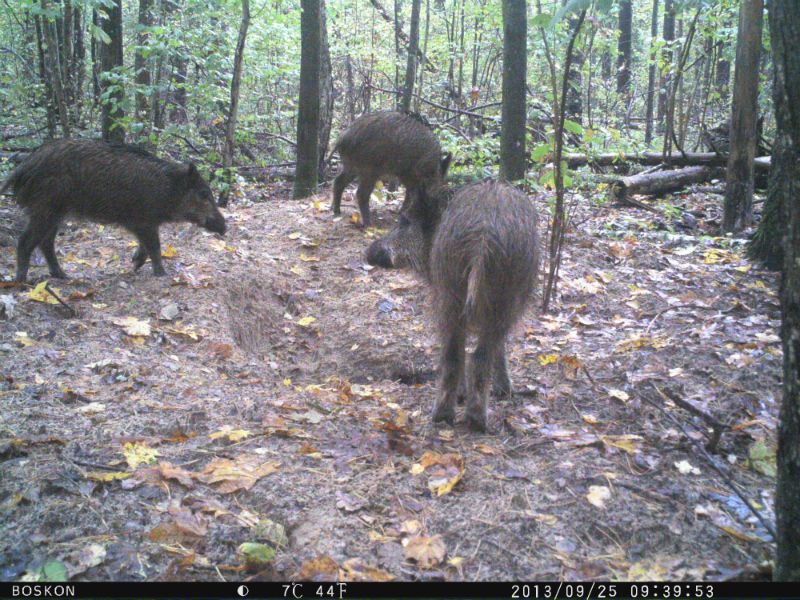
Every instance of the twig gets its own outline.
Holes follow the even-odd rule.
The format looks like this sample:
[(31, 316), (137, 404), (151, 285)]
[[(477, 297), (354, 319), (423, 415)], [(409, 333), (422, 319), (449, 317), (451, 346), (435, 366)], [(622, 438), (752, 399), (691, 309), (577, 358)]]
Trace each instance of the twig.
[(658, 312), (657, 312), (644, 331), (643, 335), (647, 335), (652, 326), (658, 318), (667, 312), (674, 309), (689, 308), (712, 310), (717, 310), (710, 307), (706, 307), (700, 306), (693, 304), (679, 304), (670, 306)]
[(774, 540), (778, 539), (774, 526), (765, 519), (761, 514), (743, 494), (738, 489), (736, 485), (730, 477), (716, 465), (716, 461), (709, 455), (703, 447), (696, 442), (687, 432), (682, 423), (655, 402), (645, 396), (641, 396), (643, 400), (661, 412), (681, 430), (693, 446), (699, 451), (700, 457), (704, 459), (707, 463), (722, 479), (755, 516), (766, 530), (768, 531)]
[(711, 415), (679, 397), (668, 389), (666, 393), (660, 389), (651, 381), (650, 383), (657, 393), (665, 399), (671, 400), (678, 406), (699, 417), (712, 427), (713, 433), (711, 440), (706, 445), (706, 449), (710, 452), (715, 452), (716, 447), (723, 431), (731, 428), (730, 426), (720, 422)]
[(67, 308), (70, 312), (73, 317), (77, 315), (76, 311), (56, 294), (49, 286), (49, 282), (47, 282), (44, 289), (51, 295), (63, 306)]

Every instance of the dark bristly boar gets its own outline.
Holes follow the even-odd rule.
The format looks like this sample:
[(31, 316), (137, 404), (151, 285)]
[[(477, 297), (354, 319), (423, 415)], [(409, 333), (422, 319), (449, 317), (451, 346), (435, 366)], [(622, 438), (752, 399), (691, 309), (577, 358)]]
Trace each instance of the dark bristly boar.
[(425, 119), (418, 114), (393, 111), (380, 111), (364, 115), (355, 120), (337, 141), (333, 151), (338, 150), (343, 166), (342, 172), (334, 180), (332, 208), (334, 214), (339, 214), (342, 194), (346, 186), (355, 179), (359, 179), (357, 197), (363, 225), (370, 226), (369, 200), (377, 180), (386, 175), (395, 175), (406, 188), (406, 199), (411, 188), (441, 184), (449, 166), (451, 154), (442, 154), (439, 142)]
[[(536, 211), (529, 199), (513, 186), (505, 182), (483, 181), (455, 189), (443, 186), (429, 190), (422, 188), (402, 213), (396, 226), (382, 238), (372, 243), (367, 250), (366, 259), (369, 264), (386, 268), (410, 267), (422, 274), (433, 289), (433, 307), (441, 338), (440, 390), (433, 411), (433, 420), (454, 423), (455, 405), (460, 391), (466, 394), (466, 419), (472, 429), (485, 431), (487, 423), (487, 402), (490, 380), (498, 393), (508, 395), (511, 391), (505, 355), (505, 339), (523, 312), (536, 284), (539, 258)], [(465, 343), (468, 332), (476, 335), (476, 345), (468, 371), (465, 365)]]
[(68, 215), (101, 223), (117, 224), (129, 230), (138, 238), (139, 245), (132, 258), (135, 269), (141, 268), (149, 255), (155, 276), (164, 275), (158, 229), (162, 223), (188, 221), (220, 235), (227, 229), (224, 218), (215, 205), (210, 187), (193, 164), (176, 164), (161, 159), (137, 147), (94, 140), (64, 140), (49, 141), (38, 148), (13, 170), (0, 192), (13, 188), (18, 203), (29, 216), (29, 223), (18, 239), (16, 281), (25, 282), (31, 254), (35, 247), (40, 246), (52, 277), (68, 278), (56, 260), (54, 242), (60, 223)]

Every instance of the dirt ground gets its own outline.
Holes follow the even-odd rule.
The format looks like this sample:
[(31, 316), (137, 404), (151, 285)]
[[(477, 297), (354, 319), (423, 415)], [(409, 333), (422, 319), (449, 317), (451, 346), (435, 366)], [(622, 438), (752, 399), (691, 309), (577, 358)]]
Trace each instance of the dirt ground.
[[(119, 228), (88, 223), (66, 223), (56, 243), (62, 266), (74, 279), (49, 283), (70, 308), (31, 298), (33, 288), (3, 284), (0, 323), (0, 580), (69, 577), (76, 580), (386, 579), (417, 580), (668, 579), (719, 580), (757, 571), (774, 551), (768, 532), (729, 486), (731, 481), (768, 522), (773, 522), (774, 445), (781, 367), (777, 278), (746, 261), (736, 240), (716, 238), (722, 201), (707, 189), (658, 201), (660, 214), (579, 198), (567, 238), (558, 293), (549, 314), (540, 314), (540, 291), (507, 345), (514, 397), (490, 402), (490, 433), (477, 435), (458, 422), (454, 429), (431, 424), (428, 413), (436, 391), (437, 342), (427, 309), (426, 287), (409, 273), (371, 269), (362, 262), (366, 244), (395, 220), (400, 196), (372, 202), (378, 226), (365, 232), (351, 222), (353, 188), (346, 193), (342, 219), (331, 217), (327, 189), (314, 201), (292, 202), (288, 187), (258, 185), (226, 211), (230, 232), (222, 239), (185, 223), (161, 228), (167, 278), (154, 278), (149, 263), (136, 273), (131, 270), (132, 237)], [(11, 197), (0, 200), (0, 232), (18, 228), (23, 220)], [(16, 252), (8, 237), (0, 250), (0, 276), (13, 277)], [(29, 275), (32, 285), (44, 280), (47, 270), (37, 250)], [(547, 213), (546, 199), (537, 198), (541, 216)]]

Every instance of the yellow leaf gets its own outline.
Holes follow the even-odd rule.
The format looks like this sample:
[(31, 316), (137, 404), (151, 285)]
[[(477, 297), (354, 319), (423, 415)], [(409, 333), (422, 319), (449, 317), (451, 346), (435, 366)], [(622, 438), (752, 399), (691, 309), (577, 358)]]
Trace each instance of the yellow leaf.
[(549, 364), (554, 363), (558, 361), (559, 355), (555, 354), (549, 354), (547, 355), (542, 355), (538, 356), (538, 360), (543, 367)]
[(127, 335), (132, 336), (148, 336), (151, 332), (149, 321), (142, 321), (134, 317), (127, 317), (113, 320), (113, 324), (120, 326)]
[(24, 346), (30, 346), (36, 344), (36, 341), (29, 337), (27, 332), (19, 331), (14, 333), (14, 339), (18, 342)]
[(290, 233), (288, 236), (289, 239), (294, 240), (300, 238), (302, 234), (301, 232), (292, 232), (294, 233)]
[(421, 464), (417, 463), (413, 463), (411, 467), (410, 471), (412, 475), (418, 475), (424, 472), (425, 469)]
[(308, 316), (301, 319), (297, 322), (298, 325), (302, 327), (309, 327), (312, 323), (316, 321), (316, 318), (312, 316)]
[(362, 219), (360, 214), (361, 213), (356, 212), (352, 213), (350, 218), (350, 222), (356, 225), (358, 225), (362, 224)]
[(306, 255), (305, 253), (301, 253), (300, 258), (301, 261), (308, 262), (319, 262), (319, 257), (315, 256)]
[[(30, 299), (40, 302), (54, 304), (59, 304), (57, 299), (45, 289), (49, 281), (46, 280), (36, 285), (34, 289), (30, 291), (29, 296)], [(50, 287), (54, 294), (60, 295), (60, 290)]]
[(291, 266), (290, 271), (293, 273), (300, 276), (304, 275), (308, 272), (306, 270), (299, 266), (296, 265), (292, 267)]
[(91, 479), (97, 481), (105, 482), (109, 482), (115, 480), (120, 480), (128, 478), (131, 476), (131, 472), (86, 472), (86, 478)]
[(640, 436), (629, 434), (624, 435), (614, 436), (600, 436), (600, 439), (609, 446), (615, 447), (625, 451), (629, 454), (635, 454), (638, 450), (638, 442), (642, 439)]
[(175, 248), (170, 244), (168, 244), (166, 248), (162, 250), (161, 255), (165, 258), (172, 258), (176, 256), (177, 252), (176, 248)]
[(221, 437), (227, 437), (231, 442), (236, 442), (246, 438), (253, 434), (252, 432), (241, 429), (234, 430), (228, 427), (226, 427), (221, 430), (210, 434), (210, 439), (217, 439)]
[(241, 489), (250, 489), (259, 479), (276, 471), (281, 463), (270, 461), (262, 462), (260, 457), (244, 455), (234, 460), (219, 458), (213, 459), (197, 477), (206, 484), (219, 484), (217, 491), (224, 494), (231, 493)]
[(161, 455), (158, 451), (149, 447), (143, 442), (129, 443), (124, 444), (122, 452), (125, 457), (126, 461), (131, 469), (136, 469), (139, 464), (152, 464), (156, 462), (156, 457)]

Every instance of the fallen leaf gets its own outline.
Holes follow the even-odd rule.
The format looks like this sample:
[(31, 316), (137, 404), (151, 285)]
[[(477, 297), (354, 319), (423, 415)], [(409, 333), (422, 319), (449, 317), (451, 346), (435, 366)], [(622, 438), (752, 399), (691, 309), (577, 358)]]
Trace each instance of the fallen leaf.
[(345, 561), (340, 572), (343, 576), (338, 577), (341, 581), (383, 582), (396, 580), (395, 576), (382, 571), (375, 567), (366, 564), (359, 558), (352, 558)]
[(605, 486), (593, 486), (595, 485), (589, 487), (589, 491), (586, 496), (589, 503), (601, 509), (605, 509), (605, 505), (604, 502), (611, 496), (611, 490)]
[[(59, 304), (58, 300), (50, 293), (45, 289), (49, 282), (47, 279), (34, 287), (29, 293), (29, 298), (32, 300), (45, 303), (55, 304)], [(60, 296), (61, 294), (59, 289), (51, 287), (52, 292)]]
[(131, 469), (135, 469), (141, 464), (149, 465), (156, 463), (156, 457), (160, 455), (158, 451), (148, 446), (142, 442), (128, 442), (123, 447), (122, 452), (125, 457), (126, 461)]
[(263, 569), (275, 556), (277, 552), (273, 547), (267, 544), (250, 542), (245, 542), (238, 547), (238, 552), (244, 557), (246, 569), (250, 572), (257, 572)]
[(446, 551), (444, 544), (440, 535), (436, 535), (431, 537), (419, 536), (410, 537), (403, 540), (403, 548), (404, 554), (407, 559), (415, 561), (420, 568), (429, 569), (438, 565), (445, 559)]
[(151, 332), (149, 321), (143, 321), (133, 317), (126, 317), (124, 318), (116, 319), (111, 322), (116, 325), (122, 327), (125, 333), (130, 336), (149, 336)]
[(216, 488), (219, 493), (227, 494), (242, 489), (250, 489), (259, 479), (276, 471), (281, 463), (271, 461), (263, 462), (259, 457), (244, 455), (234, 461), (222, 458), (216, 458), (211, 461), (200, 474), (195, 477), (208, 484), (220, 484)]
[(183, 485), (188, 488), (194, 488), (194, 483), (192, 477), (192, 473), (179, 467), (175, 466), (169, 462), (165, 461), (158, 464), (158, 470), (165, 479), (174, 479)]

